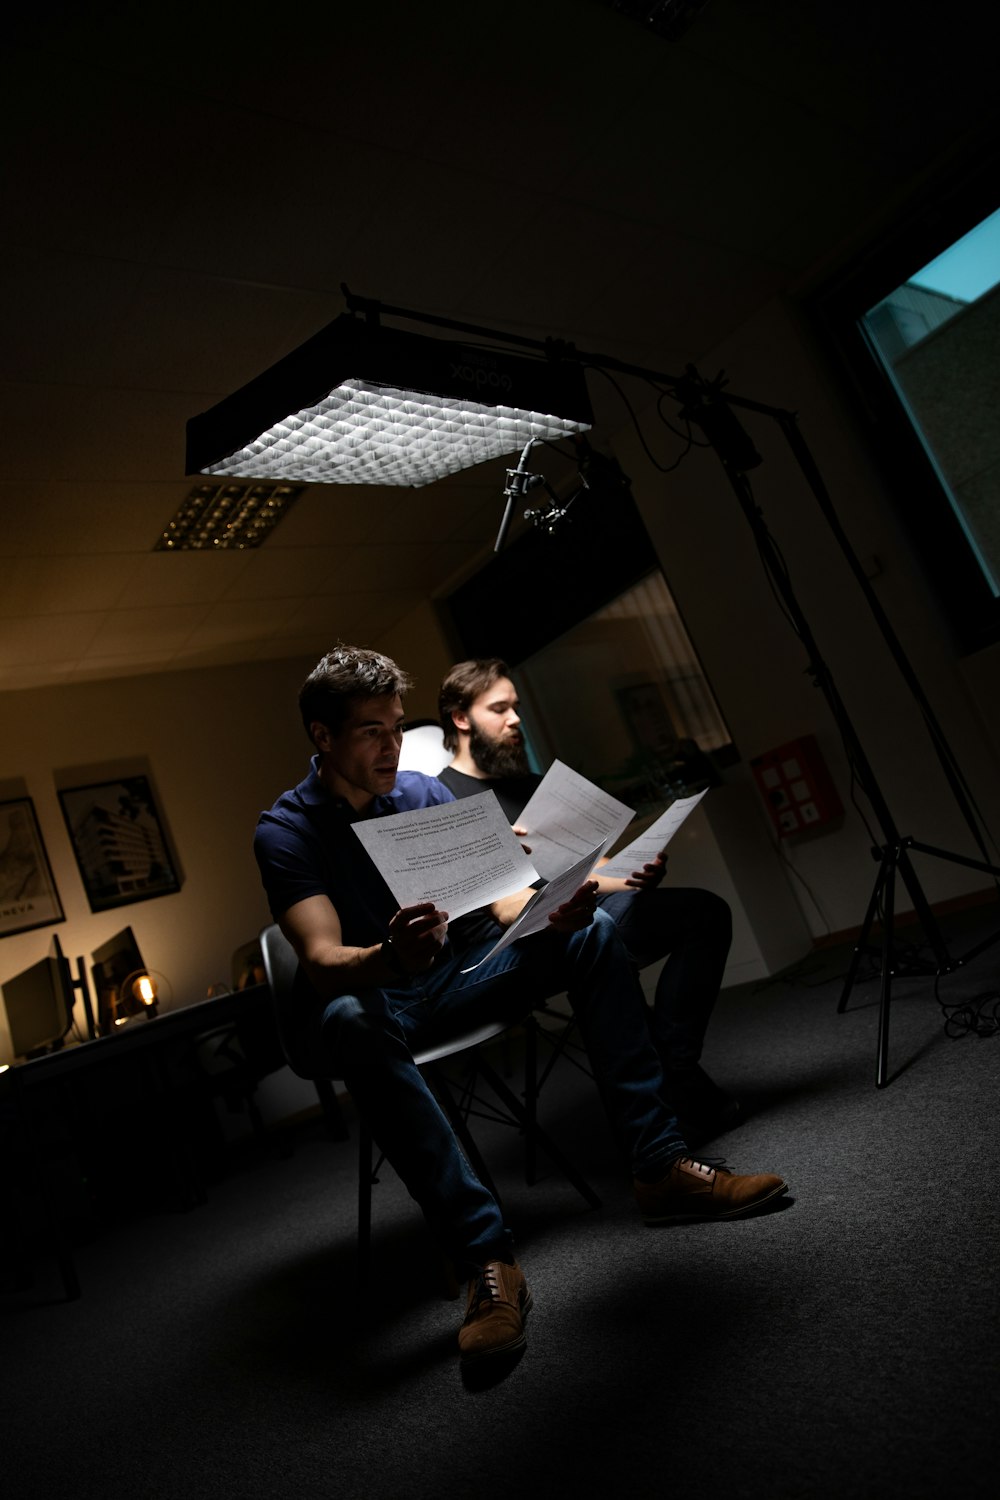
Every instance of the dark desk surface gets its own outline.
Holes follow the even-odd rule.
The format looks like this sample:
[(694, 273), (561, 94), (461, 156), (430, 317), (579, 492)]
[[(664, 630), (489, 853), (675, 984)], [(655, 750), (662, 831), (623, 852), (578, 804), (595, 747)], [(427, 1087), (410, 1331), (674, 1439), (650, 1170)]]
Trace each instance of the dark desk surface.
[(0, 1090), (23, 1089), (54, 1081), (81, 1070), (121, 1061), (135, 1053), (160, 1046), (238, 1020), (257, 1021), (266, 1017), (270, 1007), (270, 997), (267, 985), (256, 985), (243, 990), (218, 996), (160, 1013), (150, 1018), (139, 1017), (117, 1031), (95, 1039), (67, 1045), (41, 1057), (15, 1063), (0, 1075)]

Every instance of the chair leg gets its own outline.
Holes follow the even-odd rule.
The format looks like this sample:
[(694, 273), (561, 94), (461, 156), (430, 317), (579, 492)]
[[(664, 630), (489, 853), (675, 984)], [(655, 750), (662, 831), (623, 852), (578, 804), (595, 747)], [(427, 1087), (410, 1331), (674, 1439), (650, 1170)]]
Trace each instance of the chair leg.
[[(438, 1068), (426, 1064), (422, 1070), (432, 1090), (448, 1117), (470, 1163), (483, 1185), (491, 1192), (499, 1205), (501, 1202), (499, 1192), (482, 1156), (469, 1130), (465, 1116), (457, 1104), (449, 1084)], [(477, 1058), (476, 1067), (482, 1067), (481, 1060)]]
[(364, 1290), (367, 1285), (370, 1266), (371, 1234), (371, 1204), (373, 1156), (372, 1135), (362, 1120), (359, 1124), (357, 1253), (357, 1282), (359, 1290)]
[[(371, 1246), (372, 1191), (378, 1167), (374, 1162), (374, 1143), (371, 1133), (363, 1122), (359, 1122), (358, 1189), (358, 1215), (356, 1265), (356, 1285), (360, 1295), (367, 1290), (370, 1274)], [(461, 1288), (456, 1278), (454, 1268), (447, 1256), (442, 1256), (442, 1294), (449, 1299), (457, 1299), (461, 1294)]]
[(349, 1139), (349, 1131), (337, 1093), (332, 1083), (327, 1079), (315, 1079), (314, 1084), (318, 1098), (324, 1112), (330, 1134), (333, 1139), (344, 1140)]
[(531, 1125), (524, 1131), (524, 1158), (525, 1180), (528, 1185), (534, 1185), (537, 1179), (536, 1125), (538, 1088), (537, 1075), (538, 1023), (534, 1016), (528, 1016), (524, 1024), (524, 1090), (525, 1106)]
[(564, 1058), (589, 1077), (594, 1078), (591, 1069), (572, 1055), (574, 1051), (583, 1050), (570, 1039), (576, 1024), (575, 1018), (541, 1005), (538, 1009), (564, 1022), (560, 1036), (554, 1039), (548, 1031), (544, 1038), (551, 1051), (543, 1069), (539, 1070), (539, 1042), (542, 1032), (536, 1015), (529, 1015), (524, 1024), (524, 1096), (531, 1123), (525, 1135), (525, 1181), (532, 1186), (537, 1180), (537, 1159), (536, 1144), (541, 1139), (537, 1135), (537, 1104), (542, 1088), (559, 1059)]
[(524, 1130), (535, 1137), (536, 1142), (592, 1207), (599, 1208), (602, 1202), (590, 1185), (551, 1139), (531, 1117), (526, 1107), (508, 1087), (491, 1066), (480, 1055), (477, 1064), (482, 1075), (499, 1098), (519, 1122)]

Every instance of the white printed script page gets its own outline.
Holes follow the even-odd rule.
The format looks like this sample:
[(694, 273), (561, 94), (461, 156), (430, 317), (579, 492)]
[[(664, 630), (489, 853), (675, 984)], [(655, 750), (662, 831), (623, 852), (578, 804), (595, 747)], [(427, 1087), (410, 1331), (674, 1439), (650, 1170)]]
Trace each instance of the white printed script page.
[(635, 815), (633, 810), (560, 761), (555, 760), (516, 821), (527, 830), (525, 838), (531, 852), (531, 859), (542, 877), (550, 881), (598, 845), (598, 856), (618, 837)]
[(452, 919), (509, 895), (535, 882), (540, 876), (513, 833), (493, 792), (488, 791), (474, 797), (355, 823), (354, 830), (402, 908), (430, 900)]
[(581, 858), (538, 891), (490, 950), (483, 957), (463, 972), (469, 972), (513, 942), (532, 933), (549, 928), (548, 915), (567, 901), (586, 880), (603, 846), (603, 842), (585, 853)]
[(644, 864), (653, 862), (658, 854), (662, 852), (677, 830), (706, 794), (707, 789), (690, 797), (677, 799), (637, 838), (601, 866), (598, 873), (602, 876), (625, 879), (641, 869)]

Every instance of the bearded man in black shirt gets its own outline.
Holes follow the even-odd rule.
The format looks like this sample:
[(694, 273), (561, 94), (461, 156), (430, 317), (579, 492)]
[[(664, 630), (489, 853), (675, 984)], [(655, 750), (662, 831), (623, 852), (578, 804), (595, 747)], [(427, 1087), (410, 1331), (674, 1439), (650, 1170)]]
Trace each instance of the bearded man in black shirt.
[[(665, 1102), (674, 1110), (688, 1142), (709, 1140), (740, 1123), (740, 1104), (709, 1077), (699, 1063), (706, 1031), (721, 985), (732, 937), (731, 909), (722, 898), (706, 890), (663, 885), (666, 861), (662, 855), (626, 880), (602, 877), (597, 869), (598, 903), (613, 919), (635, 964), (641, 968), (666, 958), (656, 984), (649, 1022), (663, 1069)], [(520, 814), (541, 779), (529, 766), (520, 724), (518, 695), (506, 663), (497, 657), (460, 662), (451, 669), (440, 688), (439, 710), (447, 748), (454, 758), (437, 776), (458, 798), (493, 790), (516, 832), (530, 843), (531, 831), (520, 822)]]

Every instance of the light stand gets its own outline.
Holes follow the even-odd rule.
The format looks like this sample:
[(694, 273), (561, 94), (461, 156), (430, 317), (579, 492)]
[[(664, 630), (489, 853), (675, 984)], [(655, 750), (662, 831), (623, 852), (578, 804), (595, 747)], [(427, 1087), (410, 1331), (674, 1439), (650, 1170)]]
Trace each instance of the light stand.
[[(684, 415), (699, 425), (715, 449), (753, 533), (766, 570), (809, 657), (809, 673), (826, 698), (841, 735), (855, 775), (880, 826), (884, 842), (871, 851), (880, 866), (838, 1004), (839, 1014), (845, 1010), (880, 902), (882, 906), (881, 986), (875, 1086), (882, 1088), (888, 1083), (888, 1040), (892, 980), (895, 976), (894, 903), (896, 873), (901, 875), (936, 961), (910, 971), (930, 976), (951, 973), (1000, 939), (1000, 931), (953, 959), (909, 857), (911, 850), (1000, 877), (1000, 869), (986, 860), (974, 860), (901, 835), (829, 669), (823, 659), (746, 478), (747, 453), (713, 408), (720, 395), (717, 388), (705, 386), (691, 370), (688, 382), (678, 382), (677, 393), (685, 399)], [(921, 686), (836, 516), (816, 465), (798, 429), (794, 414), (728, 395), (723, 400), (776, 419), (863, 591), (896, 663), (922, 709), (950, 785), (979, 848), (986, 852), (957, 767)]]

